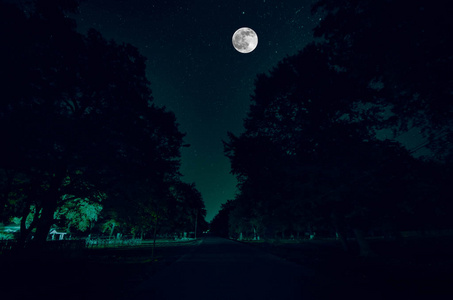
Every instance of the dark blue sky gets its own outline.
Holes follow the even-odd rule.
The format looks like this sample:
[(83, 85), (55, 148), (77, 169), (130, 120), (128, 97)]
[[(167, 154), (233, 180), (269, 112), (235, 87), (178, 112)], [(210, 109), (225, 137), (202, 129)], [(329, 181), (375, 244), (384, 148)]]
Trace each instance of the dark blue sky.
[[(186, 132), (185, 142), (192, 145), (182, 151), (182, 165), (183, 181), (194, 182), (202, 194), (207, 210), (207, 221), (211, 220), (219, 210), (221, 204), (235, 197), (236, 180), (230, 173), (229, 160), (224, 156), (222, 140), (226, 140), (228, 130), (238, 135), (243, 130), (242, 123), (248, 109), (256, 75), (269, 70), (287, 55), (294, 54), (312, 40), (312, 29), (319, 20), (319, 16), (312, 16), (310, 12), (312, 0), (285, 1), (267, 0), (231, 0), (227, 1), (201, 0), (158, 1), (146, 0), (85, 0), (80, 7), (80, 14), (76, 17), (80, 31), (85, 33), (88, 28), (94, 28), (99, 31), (108, 39), (113, 39), (119, 43), (126, 42), (136, 46), (147, 59), (147, 74), (156, 104), (164, 105), (176, 115), (181, 131)], [(255, 30), (259, 39), (258, 46), (251, 54), (241, 54), (234, 49), (231, 42), (232, 35), (239, 27), (249, 27)]]

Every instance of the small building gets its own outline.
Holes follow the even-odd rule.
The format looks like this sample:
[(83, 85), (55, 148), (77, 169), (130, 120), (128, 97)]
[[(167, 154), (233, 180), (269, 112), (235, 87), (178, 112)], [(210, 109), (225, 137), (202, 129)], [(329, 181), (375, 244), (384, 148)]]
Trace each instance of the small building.
[(65, 235), (67, 234), (67, 233), (66, 229), (62, 228), (52, 228), (49, 233), (49, 236), (50, 234), (52, 240), (63, 240)]
[(2, 223), (0, 223), (0, 232), (14, 233), (20, 231), (20, 225), (18, 224), (12, 223), (8, 223), (10, 224), (5, 225)]
[(12, 223), (5, 225), (2, 223), (0, 223), (0, 240), (9, 240), (13, 239), (19, 234), (20, 230), (20, 225)]

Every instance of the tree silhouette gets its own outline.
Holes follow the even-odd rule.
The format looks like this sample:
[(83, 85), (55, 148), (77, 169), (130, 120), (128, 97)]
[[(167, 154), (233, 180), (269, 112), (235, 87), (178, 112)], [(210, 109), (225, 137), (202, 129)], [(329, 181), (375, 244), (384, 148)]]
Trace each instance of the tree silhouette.
[[(0, 163), (5, 175), (2, 203), (7, 203), (9, 191), (12, 187), (21, 192), (21, 205), (7, 212), (15, 211), (26, 217), (31, 207), (35, 207), (35, 220), (32, 224), (36, 229), (34, 240), (38, 243), (45, 241), (50, 227), (54, 221), (54, 213), (64, 202), (64, 195), (68, 194), (84, 200), (88, 191), (102, 191), (108, 194), (108, 206), (120, 208), (136, 200), (131, 197), (131, 182), (140, 182), (153, 191), (147, 196), (138, 198), (145, 206), (151, 197), (167, 199), (169, 183), (179, 178), (180, 150), (184, 134), (179, 131), (174, 114), (153, 104), (149, 83), (145, 75), (145, 59), (136, 48), (128, 44), (119, 45), (112, 41), (107, 41), (97, 32), (91, 29), (85, 37), (75, 31), (75, 23), (64, 16), (65, 10), (76, 7), (76, 1), (67, 1), (59, 5), (51, 1), (36, 1), (34, 8), (26, 13), (11, 5), (2, 4), (2, 18), (1, 29), (4, 39), (1, 50), (8, 56), (2, 56), (6, 66), (2, 70), (2, 86), (4, 93), (0, 104), (2, 111), (0, 116), (1, 132), (5, 147)], [(12, 27), (22, 34), (20, 39), (10, 33)], [(21, 178), (21, 184), (12, 183), (14, 178)]]
[(357, 81), (357, 89), (374, 89), (375, 96), (362, 100), (389, 106), (395, 117), (391, 119), (390, 126), (398, 125), (404, 131), (411, 126), (419, 127), (430, 139), (429, 146), (442, 155), (451, 151), (453, 108), (453, 85), (451, 80), (453, 67), (453, 39), (449, 31), (452, 26), (451, 13), (447, 1), (433, 2), (421, 0), (407, 2), (398, 0), (384, 1), (361, 0), (355, 1), (342, 1), (320, 0), (314, 5), (313, 10), (325, 12), (326, 16), (314, 30), (315, 36), (324, 38), (328, 52), (329, 60), (343, 70), (350, 77)]
[(221, 208), (218, 213), (213, 219), (211, 222), (210, 227), (210, 232), (215, 235), (226, 238), (230, 237), (229, 232), (229, 216), (231, 212), (234, 207), (235, 203), (233, 200), (228, 200), (227, 202), (221, 205)]
[(291, 232), (321, 230), (336, 231), (340, 238), (353, 233), (357, 239), (361, 255), (369, 255), (371, 251), (363, 237), (366, 232), (372, 230), (382, 231), (385, 226), (398, 231), (395, 219), (412, 208), (411, 196), (407, 193), (415, 179), (411, 174), (417, 163), (407, 150), (397, 143), (389, 140), (383, 141), (376, 139), (375, 129), (387, 121), (379, 102), (367, 107), (362, 99), (374, 96), (374, 89), (354, 89), (360, 82), (331, 62), (328, 53), (329, 47), (312, 44), (296, 55), (285, 59), (266, 75), (258, 75), (249, 115), (245, 122), (246, 131), (238, 137), (229, 133), (229, 141), (225, 142), (225, 153), (230, 158), (233, 174), (238, 176), (240, 193), (234, 202), (234, 207), (230, 213), (230, 227), (240, 232), (250, 225), (253, 213), (259, 215), (265, 229), (271, 236), (280, 233), (283, 238), (285, 231)]

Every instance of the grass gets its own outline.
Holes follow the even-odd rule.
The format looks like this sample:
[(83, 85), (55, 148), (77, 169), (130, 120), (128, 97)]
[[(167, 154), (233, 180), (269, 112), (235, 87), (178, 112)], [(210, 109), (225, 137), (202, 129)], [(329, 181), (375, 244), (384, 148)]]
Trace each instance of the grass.
[(370, 244), (376, 255), (366, 258), (358, 256), (357, 245), (351, 244), (353, 251), (346, 254), (336, 240), (314, 240), (282, 242), (246, 242), (290, 261), (296, 262), (313, 270), (315, 274), (312, 284), (323, 298), (329, 298), (342, 292), (348, 294), (354, 290), (376, 295), (376, 299), (387, 299), (427, 297), (426, 299), (453, 299), (453, 238), (449, 237), (442, 238), (407, 238), (401, 241), (370, 240)]
[(76, 253), (48, 253), (44, 254), (30, 253), (4, 255), (0, 256), (1, 279), (0, 284), (2, 299), (122, 299), (126, 299), (130, 290), (189, 251), (195, 242), (190, 242), (185, 245), (162, 247), (155, 248), (155, 256), (151, 258), (151, 247), (131, 247), (96, 249), (84, 249)]

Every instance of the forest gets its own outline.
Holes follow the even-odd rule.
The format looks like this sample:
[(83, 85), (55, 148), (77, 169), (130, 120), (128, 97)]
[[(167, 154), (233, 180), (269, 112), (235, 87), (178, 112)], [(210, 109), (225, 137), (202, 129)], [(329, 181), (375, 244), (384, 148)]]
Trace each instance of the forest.
[(189, 232), (206, 230), (204, 202), (194, 183), (182, 182), (180, 171), (180, 148), (190, 146), (182, 142), (185, 134), (180, 132), (174, 113), (154, 104), (149, 82), (145, 75), (145, 59), (133, 45), (106, 40), (98, 31), (91, 30), (85, 35), (77, 33), (75, 21), (66, 15), (77, 11), (79, 1), (34, 1), (28, 6), (20, 7), (2, 1), (0, 5), (0, 34), (2, 38), (0, 79), (2, 92), (0, 104), (0, 132), (2, 149), (0, 159), (0, 222), (16, 230), (2, 231), (0, 239), (16, 239), (18, 248), (30, 245), (41, 248), (48, 238), (50, 229), (58, 229), (75, 238), (97, 235), (119, 236), (124, 235), (140, 238), (161, 235), (179, 236)]
[[(351, 237), (358, 242), (361, 255), (367, 256), (370, 252), (366, 237), (400, 238), (403, 231), (419, 232), (451, 230), (453, 226), (453, 210), (451, 185), (453, 177), (453, 76), (453, 43), (450, 29), (453, 25), (449, 10), (439, 7), (437, 3), (425, 1), (319, 0), (312, 8), (313, 12), (321, 12), (326, 15), (314, 30), (316, 40), (294, 55), (286, 57), (267, 73), (257, 76), (248, 114), (244, 121), (245, 131), (239, 135), (230, 134), (224, 145), (225, 155), (230, 159), (232, 172), (238, 179), (238, 191), (235, 198), (226, 202), (211, 224), (211, 230), (219, 235), (236, 239), (269, 239), (331, 237), (338, 239), (347, 251)], [(411, 149), (397, 139), (410, 131), (417, 131), (423, 141)], [(422, 156), (414, 154), (421, 149), (425, 150)]]

